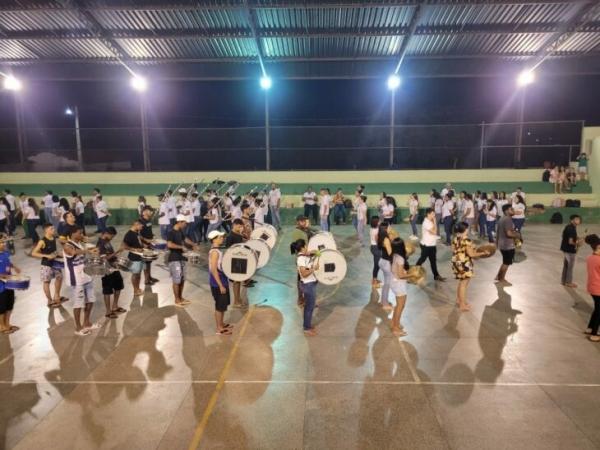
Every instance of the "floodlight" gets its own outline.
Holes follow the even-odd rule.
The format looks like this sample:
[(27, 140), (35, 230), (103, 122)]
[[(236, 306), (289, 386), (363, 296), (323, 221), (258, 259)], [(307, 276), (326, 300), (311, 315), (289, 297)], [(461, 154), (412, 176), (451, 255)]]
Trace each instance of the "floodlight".
[(73, 115), (73, 110), (69, 107), (68, 106), (65, 110), (65, 114), (69, 116)]
[(131, 83), (132, 88), (139, 92), (145, 92), (147, 89), (148, 85), (147, 80), (143, 77), (135, 75), (131, 79), (130, 83)]
[(401, 79), (397, 74), (393, 74), (388, 77), (387, 84), (388, 89), (392, 90), (396, 90), (400, 85), (401, 83)]
[(22, 82), (18, 79), (11, 75), (5, 77), (3, 81), (3, 85), (4, 89), (14, 91), (20, 91), (22, 88)]
[(531, 70), (527, 69), (525, 70), (524, 70), (518, 75), (517, 80), (517, 84), (519, 87), (523, 87), (532, 83), (535, 81), (535, 73)]
[(260, 78), (260, 87), (264, 90), (269, 90), (272, 86), (272, 80), (271, 78), (267, 76), (264, 76)]

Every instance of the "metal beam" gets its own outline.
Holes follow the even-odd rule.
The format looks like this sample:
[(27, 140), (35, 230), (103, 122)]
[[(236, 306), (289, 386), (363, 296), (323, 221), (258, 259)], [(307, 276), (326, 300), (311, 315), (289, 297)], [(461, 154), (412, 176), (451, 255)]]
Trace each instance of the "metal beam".
[[(564, 27), (559, 23), (552, 23), (508, 24), (437, 25), (433, 26), (417, 26), (413, 35), (457, 35), (480, 34), (542, 34), (555, 33), (559, 31), (564, 32)], [(104, 29), (104, 36), (110, 40), (163, 39), (202, 39), (225, 38), (254, 38), (251, 28), (233, 28), (229, 29), (215, 28), (216, 29), (155, 30), (116, 29), (112, 30)], [(407, 36), (410, 31), (410, 27), (378, 27), (357, 29), (340, 27), (341, 28), (306, 28), (256, 29), (256, 37), (261, 38), (278, 38), (295, 37), (300, 38), (357, 37), (368, 37)], [(34, 40), (39, 41), (99, 39), (93, 31), (78, 29), (10, 31), (0, 29), (0, 40), (17, 40), (21, 41)], [(600, 21), (578, 23), (570, 27), (566, 32), (600, 32)]]
[(250, 8), (248, 4), (248, 0), (244, 0), (245, 9), (247, 16), (248, 22), (251, 30), (251, 34), (256, 46), (256, 52), (263, 76), (267, 76), (267, 74), (264, 62), (265, 56), (264, 52), (263, 45), (257, 31), (257, 26), (255, 17), (253, 12)]
[(412, 37), (417, 29), (417, 25), (421, 15), (422, 7), (421, 5), (417, 5), (414, 11), (409, 24), (409, 29), (407, 33), (402, 40), (401, 47), (398, 53), (398, 61), (395, 68), (394, 73), (398, 73), (405, 57)]
[[(80, 2), (82, 10), (91, 11), (156, 11), (160, 10), (181, 11), (237, 9), (281, 9), (300, 8), (298, 9), (345, 8), (398, 7), (423, 5), (529, 5), (552, 4), (568, 4), (579, 3), (580, 0), (443, 0), (428, 0), (424, 1), (412, 0), (378, 0), (366, 2), (360, 0), (326, 1), (307, 2), (303, 0), (287, 0), (278, 2), (260, 3), (260, 0), (254, 0), (246, 6), (243, 1), (233, 0), (208, 1), (204, 0), (179, 1), (171, 3), (158, 0), (144, 2), (143, 4), (133, 4), (125, 0), (105, 2), (89, 0)], [(62, 9), (60, 5), (55, 2), (20, 2), (16, 4), (0, 4), (0, 11), (37, 11), (48, 12)]]

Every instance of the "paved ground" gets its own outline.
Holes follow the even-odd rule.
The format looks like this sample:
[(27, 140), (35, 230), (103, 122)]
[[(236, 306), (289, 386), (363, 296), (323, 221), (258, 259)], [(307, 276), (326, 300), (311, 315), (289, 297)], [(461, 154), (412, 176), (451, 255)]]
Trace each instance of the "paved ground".
[[(368, 249), (359, 249), (348, 225), (333, 229), (350, 266), (346, 281), (335, 288), (319, 286), (320, 307), (315, 315), (320, 336), (306, 339), (301, 330), (301, 315), (295, 304), (295, 277), (285, 232), (271, 263), (257, 276), (258, 284), (247, 293), (253, 305), (246, 314), (234, 310), (229, 317), (237, 328), (232, 338), (214, 336), (212, 303), (205, 268), (192, 268), (186, 296), (195, 302), (184, 310), (173, 307), (167, 271), (157, 266), (154, 271), (162, 282), (145, 292), (143, 299), (133, 299), (129, 281), (122, 300), (129, 313), (107, 324), (92, 337), (74, 337), (71, 306), (48, 312), (38, 279), (38, 261), (24, 256), (21, 247), (16, 260), (34, 279), (31, 290), (19, 292), (13, 322), (23, 328), (9, 337), (0, 335), (0, 448), (123, 449), (247, 448), (274, 449), (587, 449), (600, 448), (600, 345), (587, 342), (582, 334), (591, 311), (591, 300), (584, 289), (568, 290), (558, 284), (562, 261), (557, 249), (561, 227), (546, 225), (526, 228), (526, 260), (509, 270), (512, 287), (498, 288), (492, 281), (500, 255), (476, 263), (476, 277), (470, 288), (473, 312), (460, 314), (453, 305), (456, 282), (429, 283), (423, 288), (411, 286), (403, 324), (410, 335), (400, 340), (391, 336), (388, 318), (377, 304), (379, 294), (370, 290), (371, 257)], [(585, 287), (584, 259), (590, 250), (582, 249), (576, 270), (578, 284)], [(440, 247), (441, 272), (450, 277), (448, 249)], [(94, 313), (98, 321), (104, 316), (100, 300)], [(99, 279), (95, 288), (100, 299)]]

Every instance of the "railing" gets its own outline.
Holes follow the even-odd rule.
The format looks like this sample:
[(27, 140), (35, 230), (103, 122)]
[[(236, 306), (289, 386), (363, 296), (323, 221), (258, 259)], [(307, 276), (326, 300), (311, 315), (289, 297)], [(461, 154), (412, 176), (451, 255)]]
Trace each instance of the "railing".
[[(396, 125), (393, 129), (393, 149), (391, 145), (391, 127), (378, 125), (354, 126), (286, 126), (221, 128), (79, 128), (81, 146), (78, 160), (76, 130), (67, 128), (23, 128), (20, 137), (16, 129), (0, 128), (0, 170), (79, 170), (80, 165), (87, 171), (115, 170), (119, 171), (168, 170), (264, 170), (266, 163), (266, 133), (269, 135), (271, 170), (320, 169), (350, 170), (355, 169), (389, 169), (391, 160), (393, 169), (418, 169), (540, 167), (547, 161), (566, 166), (578, 156), (583, 123), (579, 121), (416, 125)], [(146, 142), (143, 146), (142, 131), (146, 133)]]

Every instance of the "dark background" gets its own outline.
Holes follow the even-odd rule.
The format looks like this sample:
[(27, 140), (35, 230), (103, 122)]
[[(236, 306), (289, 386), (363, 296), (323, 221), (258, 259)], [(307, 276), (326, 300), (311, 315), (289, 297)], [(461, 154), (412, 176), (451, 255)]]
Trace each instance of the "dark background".
[[(390, 95), (384, 79), (354, 80), (275, 80), (269, 94), (273, 169), (386, 168), (389, 142), (389, 121)], [(256, 80), (216, 82), (174, 82), (150, 80), (150, 89), (144, 95), (147, 108), (152, 170), (197, 170), (208, 169), (259, 170), (264, 168), (264, 130), (258, 127), (264, 126), (264, 95)], [(480, 122), (517, 122), (519, 101), (514, 78), (468, 78), (452, 79), (406, 78), (396, 93), (396, 125), (444, 125), (448, 126), (398, 128), (395, 137), (397, 166), (414, 168), (479, 167)], [(27, 157), (45, 151), (70, 159), (75, 159), (73, 119), (64, 115), (66, 105), (78, 105), (86, 170), (97, 170), (114, 161), (127, 161), (133, 170), (141, 170), (140, 96), (124, 81), (96, 82), (29, 82), (19, 94), (23, 107), (27, 139)], [(551, 121), (584, 120), (587, 125), (599, 125), (600, 76), (542, 77), (527, 87), (525, 121)], [(568, 145), (580, 143), (580, 124), (525, 126), (523, 144), (554, 147), (524, 149), (525, 166), (538, 165), (545, 159), (564, 164), (568, 158)], [(18, 158), (13, 94), (2, 90), (0, 94), (0, 163), (9, 164)], [(517, 126), (486, 128), (486, 145), (515, 146)], [(514, 148), (487, 148), (484, 164), (491, 167), (511, 166)], [(200, 130), (177, 130), (172, 128), (204, 128)], [(474, 124), (456, 128), (450, 124)], [(571, 148), (573, 158), (580, 148)], [(300, 126), (320, 126), (316, 128), (295, 128)]]

